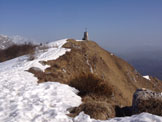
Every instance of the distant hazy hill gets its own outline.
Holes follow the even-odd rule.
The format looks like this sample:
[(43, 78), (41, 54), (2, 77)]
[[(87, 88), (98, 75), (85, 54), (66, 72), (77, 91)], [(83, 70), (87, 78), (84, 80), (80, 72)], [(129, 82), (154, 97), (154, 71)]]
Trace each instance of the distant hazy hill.
[(123, 58), (127, 61), (132, 65), (143, 75), (150, 75), (158, 78), (162, 80), (162, 54), (161, 56), (162, 49), (152, 49), (145, 51), (139, 50), (141, 51), (136, 51), (129, 53), (131, 54), (125, 54), (119, 56)]
[(0, 49), (4, 49), (14, 44), (12, 41), (12, 39), (5, 35), (0, 35)]
[(145, 58), (137, 59), (139, 58), (130, 60), (128, 62), (132, 64), (141, 74), (146, 75), (150, 75), (158, 78), (162, 80), (162, 60), (157, 58), (157, 60), (151, 59), (143, 59)]
[[(9, 47), (10, 46), (14, 44), (24, 44), (26, 42), (32, 42), (33, 44), (33, 40), (31, 40), (27, 38), (25, 38), (19, 35), (10, 36), (6, 35), (0, 34), (0, 49), (4, 49)], [(34, 43), (36, 43), (35, 41)]]

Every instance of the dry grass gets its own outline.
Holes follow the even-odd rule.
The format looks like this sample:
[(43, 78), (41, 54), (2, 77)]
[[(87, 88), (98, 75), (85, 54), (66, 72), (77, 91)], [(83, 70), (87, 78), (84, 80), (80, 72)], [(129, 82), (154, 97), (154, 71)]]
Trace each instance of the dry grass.
[(111, 101), (111, 97), (113, 92), (113, 88), (107, 84), (106, 83), (105, 81), (95, 75), (90, 73), (91, 74), (83, 74), (77, 77), (70, 81), (70, 86), (74, 87), (80, 91), (79, 94), (82, 98), (83, 104), (80, 105), (80, 106), (73, 109), (72, 110), (70, 116), (74, 117), (74, 116), (78, 115), (81, 111), (83, 111), (87, 114), (90, 115), (91, 118), (105, 120), (111, 117), (114, 117), (115, 115), (115, 110), (112, 104), (109, 104), (113, 101)]
[(80, 91), (79, 94), (80, 96), (84, 96), (90, 94), (95, 94), (97, 96), (105, 96), (110, 97), (112, 95), (113, 91), (111, 86), (108, 86), (105, 81), (99, 78), (96, 75), (92, 74), (83, 74), (79, 76), (70, 81), (69, 85), (73, 87), (74, 87)]
[(38, 78), (44, 76), (44, 74), (42, 70), (38, 68), (34, 67), (31, 67), (28, 71), (32, 73)]
[(105, 102), (100, 102), (102, 101), (98, 102), (94, 101), (90, 101), (85, 103), (84, 103), (80, 105), (81, 106), (75, 108), (71, 111), (71, 115), (69, 116), (75, 116), (79, 114), (80, 112), (84, 111), (84, 113), (90, 115), (90, 117), (96, 119), (105, 120), (111, 117), (115, 116), (115, 112), (113, 107), (111, 107), (113, 106)]
[[(79, 107), (73, 108), (71, 108), (71, 111), (70, 116), (73, 117), (77, 115), (82, 111), (89, 115), (93, 118), (97, 119), (101, 119), (104, 120), (115, 116), (115, 110), (111, 102), (112, 102), (111, 95), (112, 97), (113, 89), (108, 85), (107, 85), (105, 81), (97, 77), (96, 75), (92, 74), (83, 74), (69, 81), (69, 85), (73, 87), (74, 87), (80, 91), (79, 94), (82, 98), (83, 104), (82, 103)], [(34, 68), (30, 68), (28, 71), (33, 73), (39, 80), (39, 82), (51, 81), (55, 81), (52, 79), (58, 77), (58, 75), (56, 76), (52, 76), (55, 74), (50, 73), (46, 73), (41, 71), (40, 69), (36, 68), (32, 67)], [(58, 64), (53, 67), (58, 68), (59, 68)]]
[[(39, 83), (49, 81), (57, 81), (63, 83), (69, 84), (69, 85), (74, 87), (80, 91), (79, 95), (82, 97), (83, 104), (74, 110), (72, 115), (76, 115), (79, 111), (83, 111), (90, 115), (90, 116), (94, 118), (101, 119), (99, 113), (102, 113), (99, 108), (101, 107), (105, 111), (103, 119), (104, 118), (108, 117), (107, 114), (111, 117), (113, 117), (113, 112), (109, 112), (102, 107), (103, 103), (109, 106), (110, 105), (128, 106), (131, 105), (132, 99), (132, 95), (137, 88), (145, 87), (149, 89), (154, 85), (146, 80), (140, 75), (137, 75), (137, 73), (134, 73), (134, 69), (128, 64), (126, 62), (115, 56), (112, 56), (107, 52), (94, 43), (89, 41), (85, 41), (81, 42), (72, 41), (65, 44), (63, 48), (69, 48), (72, 50), (64, 55), (59, 57), (58, 59), (45, 62), (41, 62), (52, 66), (48, 68), (42, 74), (41, 72), (36, 74), (39, 80)], [(116, 116), (124, 116), (129, 114), (129, 108), (124, 108), (116, 107)], [(93, 69), (94, 73), (92, 75), (90, 72), (90, 68), (87, 64), (87, 60)], [(135, 77), (135, 80), (130, 79)], [(92, 114), (91, 111), (96, 112)], [(66, 71), (64, 73), (63, 69)], [(156, 86), (161, 86), (160, 84)]]

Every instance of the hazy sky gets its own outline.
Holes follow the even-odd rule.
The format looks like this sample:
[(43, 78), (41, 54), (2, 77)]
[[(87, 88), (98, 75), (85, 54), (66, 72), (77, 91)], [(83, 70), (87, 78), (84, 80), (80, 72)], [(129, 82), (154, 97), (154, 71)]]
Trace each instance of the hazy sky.
[(161, 48), (162, 44), (162, 0), (0, 0), (0, 34), (15, 35), (20, 35), (42, 41), (50, 41), (65, 38), (72, 38), (81, 39), (86, 26), (88, 28), (90, 39), (95, 41), (105, 48), (109, 50), (118, 51), (126, 51), (143, 47), (147, 48), (151, 47), (156, 48), (156, 47)]

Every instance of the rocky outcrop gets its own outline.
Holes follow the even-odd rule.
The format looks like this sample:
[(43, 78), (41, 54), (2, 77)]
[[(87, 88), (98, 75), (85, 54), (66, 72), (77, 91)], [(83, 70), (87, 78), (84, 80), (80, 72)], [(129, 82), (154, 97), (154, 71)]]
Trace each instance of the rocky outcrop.
[(133, 98), (132, 110), (133, 114), (137, 114), (143, 112), (147, 112), (153, 114), (162, 116), (162, 93), (155, 92), (147, 89), (136, 89), (138, 90), (134, 93)]

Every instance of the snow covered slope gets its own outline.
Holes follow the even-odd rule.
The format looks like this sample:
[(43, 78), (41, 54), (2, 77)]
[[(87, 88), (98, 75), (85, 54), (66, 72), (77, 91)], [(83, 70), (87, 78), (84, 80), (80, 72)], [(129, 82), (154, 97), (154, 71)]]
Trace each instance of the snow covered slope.
[[(26, 71), (27, 70), (32, 67), (37, 67), (44, 71), (49, 65), (43, 65), (38, 62), (43, 61), (52, 60), (56, 59), (60, 56), (65, 54), (70, 49), (61, 48), (66, 42), (67, 38), (56, 42), (53, 42), (47, 45), (50, 47), (44, 52), (40, 52), (36, 55), (36, 59), (29, 61), (28, 56), (24, 56), (1, 63), (0, 64), (0, 122), (100, 122), (102, 121), (90, 119), (90, 117), (82, 112), (76, 118), (71, 118), (65, 115), (69, 113), (67, 110), (68, 108), (77, 106), (81, 104), (81, 98), (75, 94), (78, 92), (78, 91), (70, 86), (56, 82), (49, 82), (51, 81), (45, 83), (37, 84), (37, 78), (32, 74)], [(136, 122), (138, 121), (143, 122), (162, 121), (162, 117), (160, 117), (146, 113), (142, 113), (142, 114), (130, 117), (118, 118), (111, 119), (104, 122), (115, 122), (119, 121), (124, 122)]]
[(75, 94), (77, 90), (66, 85), (63, 85), (59, 83), (50, 82), (39, 84), (37, 84), (37, 78), (36, 78), (30, 73), (24, 70), (30, 69), (28, 68), (33, 67), (39, 67), (42, 69), (46, 68), (48, 66), (42, 66), (39, 62), (39, 61), (44, 60), (50, 60), (50, 58), (54, 59), (59, 57), (59, 56), (64, 54), (68, 50), (60, 47), (65, 43), (66, 43), (66, 40), (61, 40), (57, 42), (49, 45), (57, 46), (57, 48), (51, 48), (32, 61), (28, 61), (26, 56), (21, 57), (2, 63), (0, 63), (0, 122), (29, 122), (34, 121), (32, 122), (51, 121), (70, 121), (69, 117), (65, 115), (69, 112), (66, 111), (67, 108), (77, 106), (81, 103), (81, 98)]
[(88, 115), (84, 114), (84, 112), (82, 112), (79, 114), (80, 115), (74, 118), (74, 122), (162, 122), (162, 117), (161, 117), (147, 113), (142, 113), (138, 115), (134, 115), (130, 117), (118, 117), (111, 119), (103, 121), (91, 119)]

